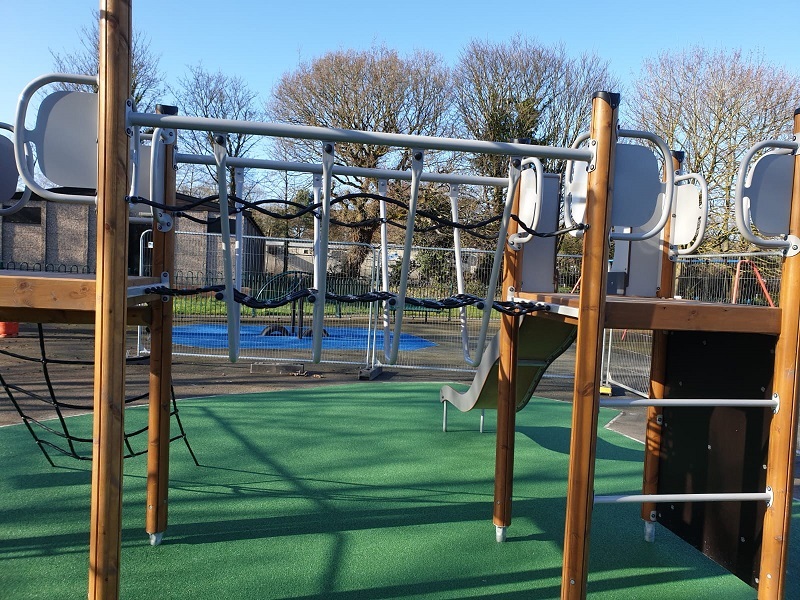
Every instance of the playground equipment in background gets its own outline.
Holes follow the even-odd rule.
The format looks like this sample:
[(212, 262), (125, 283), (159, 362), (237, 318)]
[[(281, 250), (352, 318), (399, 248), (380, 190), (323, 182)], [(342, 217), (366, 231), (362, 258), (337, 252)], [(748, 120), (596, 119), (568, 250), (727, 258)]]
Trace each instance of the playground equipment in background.
[[(119, 372), (118, 332), (124, 327), (127, 302), (123, 262), (115, 251), (115, 232), (125, 229), (128, 213), (120, 198), (127, 190), (129, 143), (125, 131), (149, 126), (162, 131), (155, 139), (179, 129), (313, 139), (322, 143), (322, 181), (316, 251), (314, 314), (320, 321), (327, 296), (325, 268), (336, 143), (371, 143), (405, 148), (413, 155), (406, 239), (412, 234), (425, 150), (497, 154), (511, 157), (500, 229), (479, 339), (485, 339), (487, 318), (502, 271), (501, 296), (512, 310), (503, 313), (499, 341), (494, 519), (498, 539), (504, 539), (511, 519), (514, 423), (520, 344), (517, 309), (534, 310), (525, 319), (551, 319), (577, 329), (576, 363), (561, 598), (586, 597), (591, 510), (595, 502), (643, 502), (648, 528), (656, 518), (695, 544), (759, 588), (759, 598), (781, 598), (788, 537), (797, 410), (797, 356), (800, 327), (800, 264), (795, 257), (800, 226), (800, 186), (797, 176), (786, 200), (791, 207), (787, 237), (766, 244), (786, 249), (781, 308), (706, 304), (673, 299), (663, 276), (669, 269), (668, 244), (661, 244), (661, 283), (649, 297), (606, 296), (610, 234), (617, 225), (611, 191), (620, 192), (614, 165), (630, 161), (644, 177), (640, 182), (659, 209), (656, 226), (650, 227), (645, 213), (637, 213), (630, 231), (613, 231), (617, 240), (642, 242), (668, 221), (674, 182), (669, 169), (663, 198), (654, 158), (616, 144), (618, 95), (600, 91), (593, 97), (592, 124), (586, 147), (564, 148), (368, 132), (139, 113), (126, 110), (125, 97), (129, 88), (128, 58), (115, 51), (130, 34), (130, 4), (109, 2), (99, 14), (115, 26), (102, 26), (101, 60), (98, 195), (99, 231), (97, 284), (103, 305), (63, 303), (60, 310), (96, 313), (98, 354), (95, 378), (95, 453), (93, 467), (90, 598), (119, 596), (121, 465), (116, 459), (120, 446)], [(656, 404), (660, 415), (649, 423), (643, 494), (595, 497), (593, 490), (601, 335), (604, 327), (651, 329), (669, 334), (654, 336), (651, 404)], [(541, 289), (533, 276), (526, 281), (524, 253), (505, 248), (508, 236), (520, 233), (510, 214), (523, 214), (515, 204), (524, 163), (528, 157), (560, 159), (587, 164), (581, 291), (579, 296), (553, 293), (552, 279)], [(735, 351), (761, 349), (751, 371), (723, 374), (732, 387), (696, 368), (703, 357), (685, 352), (706, 342), (727, 365)], [(147, 503), (161, 512), (152, 536), (160, 536), (166, 523), (166, 478), (164, 435), (152, 441)], [(150, 302), (161, 332), (153, 338), (162, 344), (150, 362), (163, 369), (169, 363), (168, 303), (148, 296), (149, 287), (134, 293), (137, 302)], [(25, 309), (5, 298), (5, 313), (41, 317), (35, 310), (56, 319), (41, 293), (42, 281), (27, 277), (31, 301)], [(724, 439), (731, 426), (765, 432), (763, 438), (720, 451), (709, 442)], [(766, 175), (750, 179), (748, 211), (737, 206), (737, 222), (758, 214), (759, 182), (771, 179)], [(394, 300), (401, 324), (409, 265), (403, 264), (398, 294), (383, 299)], [(722, 524), (702, 508), (707, 500), (735, 507)], [(752, 472), (750, 460), (764, 444), (770, 444), (766, 468)], [(687, 450), (682, 456), (661, 454), (659, 448), (685, 441)], [(689, 523), (666, 506), (678, 503), (693, 514)], [(799, 143), (768, 142), (772, 146), (797, 153)], [(61, 295), (68, 298), (78, 283), (62, 280)], [(658, 488), (690, 482), (709, 490)], [(232, 305), (232, 277), (226, 276), (225, 301)], [(732, 522), (741, 526), (732, 538), (720, 534)], [(165, 199), (174, 193), (174, 181), (164, 176)], [(311, 358), (319, 357), (321, 337), (316, 331)], [(686, 473), (688, 455), (704, 468)], [(747, 484), (756, 489), (719, 492), (715, 484), (726, 490)], [(218, 150), (216, 165), (234, 164)], [(151, 432), (163, 431), (164, 419), (151, 424)], [(19, 284), (19, 277), (7, 276), (7, 288)], [(662, 417), (669, 422), (669, 430), (661, 436)], [(797, 173), (799, 158), (792, 156), (792, 172)], [(18, 160), (24, 139), (14, 145)], [(634, 292), (630, 282), (624, 282), (625, 294)], [(800, 110), (794, 128), (800, 133)], [(515, 236), (514, 247), (527, 236)], [(44, 283), (51, 291), (55, 280)]]

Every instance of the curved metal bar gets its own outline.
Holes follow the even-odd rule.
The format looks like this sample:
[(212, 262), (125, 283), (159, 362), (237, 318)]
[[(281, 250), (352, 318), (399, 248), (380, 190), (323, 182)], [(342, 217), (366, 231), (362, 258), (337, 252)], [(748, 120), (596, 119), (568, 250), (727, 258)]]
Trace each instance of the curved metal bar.
[[(379, 214), (381, 221), (380, 231), (381, 239), (380, 253), (381, 269), (381, 286), (384, 291), (389, 291), (388, 239), (388, 233), (386, 201), (382, 198), (379, 202)], [(384, 354), (387, 355), (390, 351), (390, 307), (388, 301), (383, 301), (382, 323), (384, 335), (383, 338), (383, 344)], [(377, 181), (378, 196), (386, 197), (388, 184), (387, 180), (383, 179)]]
[[(465, 293), (465, 284), (463, 272), (462, 250), (461, 243), (460, 228), (455, 227), (453, 231), (454, 245), (454, 253), (457, 287), (457, 291), (460, 295)], [(471, 360), (469, 348), (469, 339), (467, 313), (467, 308), (464, 306), (459, 309), (460, 332), (462, 340), (462, 350), (465, 360)], [(459, 187), (457, 183), (450, 186), (451, 218), (454, 223), (459, 223), (459, 212), (458, 207)]]
[(231, 242), (227, 185), (227, 152), (224, 135), (216, 134), (214, 138), (214, 154), (217, 164), (217, 175), (219, 194), (219, 202), (223, 257), (223, 265), (225, 288), (224, 297), (227, 307), (227, 326), (230, 362), (235, 363), (239, 357), (240, 309), (234, 298), (233, 269), (231, 253)]
[[(32, 195), (32, 191), (30, 187), (26, 186), (19, 200), (9, 207), (4, 207), (0, 206), (0, 216), (7, 216), (16, 213), (28, 203)], [(28, 168), (32, 173), (34, 166), (32, 152), (29, 145), (25, 145), (25, 154), (27, 161)], [(0, 122), (0, 128), (8, 131), (13, 134), (14, 130), (14, 127), (8, 123)]]
[[(675, 173), (672, 168), (665, 168), (666, 177), (664, 197), (662, 204), (662, 212), (658, 221), (651, 230), (643, 233), (631, 233), (613, 232), (610, 238), (615, 240), (636, 241), (642, 241), (656, 236), (663, 230), (670, 216), (674, 195), (674, 185)], [(660, 137), (650, 132), (620, 129), (617, 134), (622, 137), (647, 140), (653, 143), (661, 152), (664, 164), (671, 167), (671, 153), (665, 141)]]
[(395, 305), (395, 324), (389, 354), (384, 357), (390, 365), (396, 363), (399, 347), (407, 288), (414, 228), (420, 183), (420, 177), (423, 168), (424, 152), (418, 149), (412, 149), (412, 158), (411, 171), (412, 175), (410, 196), (404, 243), (404, 248), (398, 293)]
[(476, 346), (477, 350), (475, 360), (465, 357), (467, 364), (473, 367), (479, 366), (482, 359), (483, 351), (486, 342), (487, 332), (500, 272), (505, 247), (508, 228), (514, 197), (519, 183), (520, 173), (520, 160), (512, 159), (510, 165), (506, 199), (496, 248), (486, 297), (484, 301), (482, 322)]
[[(573, 228), (576, 224), (572, 217), (571, 195), (564, 193), (564, 223), (566, 228)], [(565, 166), (565, 186), (572, 180), (575, 166), (573, 160), (567, 160)], [(570, 147), (576, 149), (583, 143), (590, 139), (590, 132), (585, 132), (577, 136)]]
[[(526, 226), (533, 230), (537, 227), (541, 212), (541, 204), (543, 193), (544, 169), (540, 160), (535, 157), (524, 158), (521, 164), (523, 167), (531, 164), (536, 175), (536, 188), (535, 193), (537, 200), (537, 205), (531, 223), (526, 223)], [(526, 232), (519, 233), (519, 232), (509, 236), (508, 241), (509, 247), (516, 251), (520, 250), (523, 244), (527, 243), (535, 236)]]
[(694, 242), (685, 248), (677, 248), (675, 253), (682, 256), (694, 253), (701, 244), (705, 234), (707, 226), (709, 208), (708, 201), (708, 189), (707, 182), (703, 175), (696, 173), (692, 173), (675, 177), (675, 184), (685, 181), (695, 180), (700, 186), (701, 214), (698, 230)]
[(744, 198), (744, 192), (747, 182), (747, 177), (750, 163), (755, 155), (762, 150), (768, 148), (784, 149), (796, 152), (800, 149), (800, 142), (796, 141), (774, 140), (768, 140), (757, 143), (749, 149), (740, 162), (734, 199), (735, 217), (736, 224), (742, 236), (747, 241), (762, 248), (787, 249), (793, 243), (787, 239), (771, 239), (761, 238), (755, 235), (750, 226), (749, 212), (745, 217)]
[(312, 339), (312, 359), (313, 363), (319, 363), (321, 359), (322, 342), (324, 329), (324, 313), (327, 290), (327, 270), (330, 212), (330, 203), (332, 196), (332, 171), (335, 155), (335, 145), (331, 142), (324, 142), (322, 156), (322, 193), (319, 226), (314, 232), (318, 234), (314, 241), (314, 287), (317, 291), (313, 308)]
[(28, 167), (24, 149), (27, 142), (25, 123), (29, 104), (35, 93), (44, 86), (53, 83), (70, 83), (88, 85), (98, 85), (98, 78), (94, 76), (54, 73), (41, 76), (30, 82), (21, 92), (18, 102), (14, 125), (14, 141), (15, 159), (19, 174), (25, 185), (43, 199), (55, 202), (79, 204), (96, 204), (96, 196), (62, 194), (45, 189), (36, 182), (32, 172)]

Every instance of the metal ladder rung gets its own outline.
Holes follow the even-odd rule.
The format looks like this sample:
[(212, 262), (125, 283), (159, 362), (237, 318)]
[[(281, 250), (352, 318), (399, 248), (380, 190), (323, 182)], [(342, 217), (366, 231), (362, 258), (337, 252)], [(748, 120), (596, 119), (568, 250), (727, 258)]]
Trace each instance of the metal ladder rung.
[(548, 365), (547, 361), (542, 360), (530, 359), (517, 359), (517, 366), (522, 367), (545, 367)]
[(766, 492), (746, 493), (698, 493), (676, 494), (641, 494), (619, 495), (607, 495), (595, 496), (594, 504), (637, 503), (651, 502), (655, 503), (678, 502), (710, 502), (733, 501), (766, 501), (768, 506), (772, 504), (773, 494), (772, 490), (768, 487)]
[(770, 399), (627, 399), (623, 398), (617, 399), (600, 399), (600, 407), (635, 407), (639, 406), (678, 407), (759, 407), (772, 408), (774, 412), (777, 412), (779, 405), (779, 399), (777, 395)]

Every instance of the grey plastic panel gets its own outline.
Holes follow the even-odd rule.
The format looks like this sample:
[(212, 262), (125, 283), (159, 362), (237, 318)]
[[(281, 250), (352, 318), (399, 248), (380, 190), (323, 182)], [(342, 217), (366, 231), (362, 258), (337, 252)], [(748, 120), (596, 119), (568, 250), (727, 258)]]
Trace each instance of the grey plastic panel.
[(6, 137), (0, 136), (0, 202), (5, 202), (11, 199), (16, 190), (18, 179), (18, 173), (15, 165), (13, 142)]
[[(658, 223), (651, 218), (656, 214), (661, 215), (661, 209), (663, 188), (656, 156), (649, 147), (630, 144), (617, 144), (616, 149), (613, 198), (612, 202), (611, 225), (619, 227), (639, 228), (647, 222)], [(565, 195), (569, 195), (570, 212), (573, 222), (583, 223), (586, 205), (588, 175), (586, 170), (588, 163), (575, 161), (571, 181), (565, 182)]]
[(682, 246), (691, 244), (694, 240), (698, 230), (698, 221), (702, 216), (702, 212), (700, 204), (700, 190), (694, 185), (686, 184), (676, 186), (675, 191), (675, 202), (672, 241), (673, 245)]
[(47, 178), (58, 186), (95, 189), (97, 179), (97, 127), (98, 111), (96, 94), (73, 91), (60, 91), (47, 95), (40, 106), (34, 130), (28, 134), (28, 139), (35, 144), (40, 169)]
[(794, 163), (794, 156), (786, 154), (777, 154), (769, 153), (757, 160), (750, 172), (745, 191), (745, 197), (749, 198), (751, 219), (761, 235), (776, 236), (788, 233)]
[[(554, 279), (556, 252), (556, 237), (543, 238), (535, 237), (527, 243), (523, 245), (521, 290), (527, 292), (556, 292), (556, 283)], [(541, 212), (536, 230), (544, 233), (558, 230), (560, 204), (559, 197), (560, 177), (548, 174), (544, 176), (542, 199), (540, 208)]]
[(611, 217), (611, 224), (615, 226), (636, 228), (650, 222), (657, 210), (660, 216), (661, 200), (659, 196), (663, 191), (658, 162), (652, 150), (645, 146), (630, 144), (616, 144), (616, 150), (613, 197)]

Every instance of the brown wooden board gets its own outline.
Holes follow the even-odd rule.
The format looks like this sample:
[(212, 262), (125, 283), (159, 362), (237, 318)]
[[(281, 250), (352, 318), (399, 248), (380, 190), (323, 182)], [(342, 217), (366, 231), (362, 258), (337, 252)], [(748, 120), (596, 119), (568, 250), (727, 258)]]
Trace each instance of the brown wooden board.
[[(763, 492), (766, 488), (766, 458), (772, 410), (759, 408), (714, 407), (664, 407), (663, 419), (658, 493), (708, 493)], [(776, 338), (772, 335), (684, 331), (668, 333), (667, 346), (665, 398), (718, 398), (741, 399), (766, 398), (770, 396)], [(736, 502), (688, 503), (658, 503), (657, 508), (658, 521), (744, 581), (757, 588), (763, 519), (766, 506), (764, 502)]]

